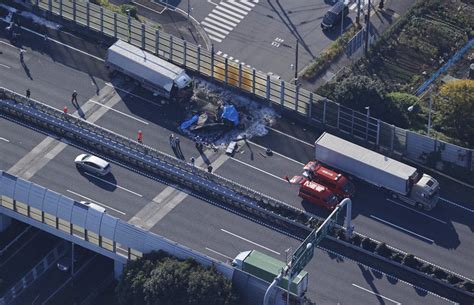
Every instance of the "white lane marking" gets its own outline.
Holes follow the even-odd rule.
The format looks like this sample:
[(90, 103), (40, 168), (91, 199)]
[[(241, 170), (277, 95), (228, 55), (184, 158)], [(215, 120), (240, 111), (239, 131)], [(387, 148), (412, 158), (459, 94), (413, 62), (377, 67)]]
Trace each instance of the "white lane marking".
[(412, 210), (412, 211), (425, 216), (429, 218), (439, 222), (443, 224), (447, 224), (446, 222), (442, 220), (435, 217), (434, 217), (422, 212), (415, 209), (407, 206), (403, 204), (397, 202), (391, 199), (387, 198), (386, 199), (386, 200), (391, 202), (395, 204), (410, 210)]
[(441, 200), (447, 203), (463, 209), (468, 211), (472, 213), (474, 213), (474, 209), (470, 209), (461, 205), (444, 198), (440, 197), (440, 201)]
[(304, 141), (293, 136), (292, 136), (280, 131), (268, 126), (266, 126), (266, 128), (280, 134), (288, 137), (292, 139), (300, 142), (308, 146), (313, 147), (314, 147), (314, 144)]
[(13, 45), (3, 41), (0, 41), (0, 43), (4, 44), (5, 45), (9, 46), (13, 48), (18, 49), (17, 47)]
[[(81, 50), (66, 44), (57, 40), (53, 38), (48, 37), (47, 41), (52, 41), (56, 43), (71, 49), (83, 54), (91, 57), (99, 61), (105, 62), (105, 60)], [(22, 29), (26, 31), (30, 32), (39, 36), (44, 37), (44, 34), (39, 33), (30, 29), (21, 26)]]
[(214, 250), (207, 247), (204, 248), (209, 251), (219, 255), (229, 260), (233, 260), (234, 259), (230, 257), (219, 252)]
[(142, 123), (146, 125), (149, 125), (149, 123), (143, 120), (137, 118), (128, 114), (122, 112), (113, 108), (102, 104), (98, 102), (92, 100), (88, 100), (88, 102), (91, 102), (105, 108), (116, 112), (130, 118)]
[(91, 174), (87, 172), (84, 172), (85, 175), (92, 177), (96, 179), (112, 186), (114, 186), (118, 188), (128, 192), (139, 197), (143, 197), (141, 194), (134, 192), (128, 189), (117, 184), (112, 183), (104, 179), (100, 178), (95, 175)]
[[(207, 24), (211, 23), (215, 26), (217, 26), (225, 29), (229, 31), (232, 31), (233, 29), (234, 28), (223, 24), (218, 23), (216, 20), (206, 17), (205, 17), (203, 22), (200, 23), (204, 24), (204, 22), (209, 23)], [(218, 55), (220, 55), (219, 53)]]
[(0, 66), (4, 67), (8, 69), (12, 68), (11, 67), (7, 65), (1, 64), (0, 65)]
[(2, 137), (0, 137), (0, 140), (4, 141), (8, 143), (11, 142), (7, 139)]
[(376, 293), (368, 289), (362, 287), (353, 283), (352, 282), (352, 286), (353, 286), (369, 293), (375, 295), (384, 299), (392, 302), (398, 305), (399, 305), (403, 304), (394, 300), (384, 296), (378, 293)]
[(240, 22), (234, 23), (229, 20), (227, 20), (219, 16), (215, 15), (211, 12), (208, 16), (209, 17), (217, 20), (227, 24), (233, 27), (238, 26), (236, 25)]
[[(255, 6), (255, 4), (251, 2), (243, 0), (238, 1), (232, 0), (227, 1), (230, 3), (231, 3), (236, 6), (245, 9), (250, 9)], [(258, 3), (258, 1), (254, 1), (257, 3)], [(242, 4), (246, 4), (247, 6), (246, 6)], [(247, 7), (248, 5), (250, 7)]]
[(228, 158), (231, 160), (235, 161), (251, 168), (266, 174), (270, 176), (285, 182), (287, 182), (288, 181), (278, 176), (271, 173), (265, 171), (252, 165), (246, 163), (242, 161), (235, 158)]
[(373, 215), (370, 215), (370, 217), (396, 228), (406, 232), (410, 234), (414, 235), (431, 243), (434, 243), (434, 240), (428, 238), (413, 232), (404, 228), (387, 221), (377, 217)]
[(156, 102), (147, 99), (133, 93), (124, 89), (117, 87), (110, 83), (106, 82), (105, 85), (113, 88), (116, 90), (124, 92), (131, 96), (135, 97), (144, 101), (152, 104), (156, 106), (161, 107), (161, 105)]
[(245, 241), (262, 248), (275, 254), (280, 255), (280, 253), (264, 246), (249, 240), (236, 234), (231, 232), (224, 229), (221, 229), (223, 232), (238, 238)]
[(120, 214), (125, 215), (127, 214), (123, 212), (110, 206), (106, 205), (102, 203), (87, 197), (76, 192), (72, 191), (68, 189), (65, 191), (68, 192), (74, 195), (82, 198), (85, 199), (90, 202), (95, 203), (102, 206), (107, 208), (108, 209), (112, 210)]
[[(276, 152), (273, 152), (274, 155), (277, 155), (288, 160), (300, 165), (304, 166), (305, 164), (298, 161), (290, 158), (286, 156)], [(247, 140), (247, 142), (264, 150), (268, 149), (267, 148), (260, 145), (254, 142)]]

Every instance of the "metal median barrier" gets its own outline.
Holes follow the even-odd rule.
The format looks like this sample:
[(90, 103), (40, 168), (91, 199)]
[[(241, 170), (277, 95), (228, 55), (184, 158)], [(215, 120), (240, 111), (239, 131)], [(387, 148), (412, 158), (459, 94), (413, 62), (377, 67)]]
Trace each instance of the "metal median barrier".
[(8, 117), (13, 117), (41, 128), (47, 130), (55, 135), (83, 145), (114, 159), (149, 173), (163, 177), (180, 185), (230, 206), (242, 213), (249, 214), (299, 237), (304, 237), (321, 221), (314, 216), (268, 196), (212, 173), (208, 172), (169, 155), (103, 128), (34, 100), (30, 99), (4, 88), (0, 88), (0, 113)]

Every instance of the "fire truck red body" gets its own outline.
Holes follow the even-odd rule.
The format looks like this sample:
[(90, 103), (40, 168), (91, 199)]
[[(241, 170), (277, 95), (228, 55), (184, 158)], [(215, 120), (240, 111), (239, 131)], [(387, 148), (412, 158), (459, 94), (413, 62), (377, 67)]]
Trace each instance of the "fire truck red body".
[(316, 182), (325, 186), (334, 193), (340, 198), (352, 198), (355, 193), (355, 188), (352, 182), (345, 177), (341, 174), (333, 171), (323, 166), (317, 161), (309, 161), (304, 167), (303, 176), (307, 179)]

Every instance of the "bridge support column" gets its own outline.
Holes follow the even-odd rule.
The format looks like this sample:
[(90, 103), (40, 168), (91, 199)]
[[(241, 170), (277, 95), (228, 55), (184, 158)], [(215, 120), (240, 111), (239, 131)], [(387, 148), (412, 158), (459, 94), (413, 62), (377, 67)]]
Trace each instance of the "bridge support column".
[(115, 279), (119, 279), (120, 275), (124, 272), (123, 271), (125, 264), (123, 262), (116, 260), (114, 262), (114, 277)]
[(11, 223), (11, 218), (3, 214), (0, 214), (0, 232), (2, 232), (6, 230), (9, 226)]

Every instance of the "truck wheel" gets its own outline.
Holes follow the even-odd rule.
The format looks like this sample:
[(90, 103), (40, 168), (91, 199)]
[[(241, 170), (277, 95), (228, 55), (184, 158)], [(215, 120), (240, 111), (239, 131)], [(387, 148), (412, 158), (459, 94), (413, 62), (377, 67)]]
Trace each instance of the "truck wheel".
[(417, 208), (420, 210), (424, 210), (423, 205), (424, 204), (417, 202), (419, 203), (416, 203), (415, 207), (416, 205), (416, 209)]

